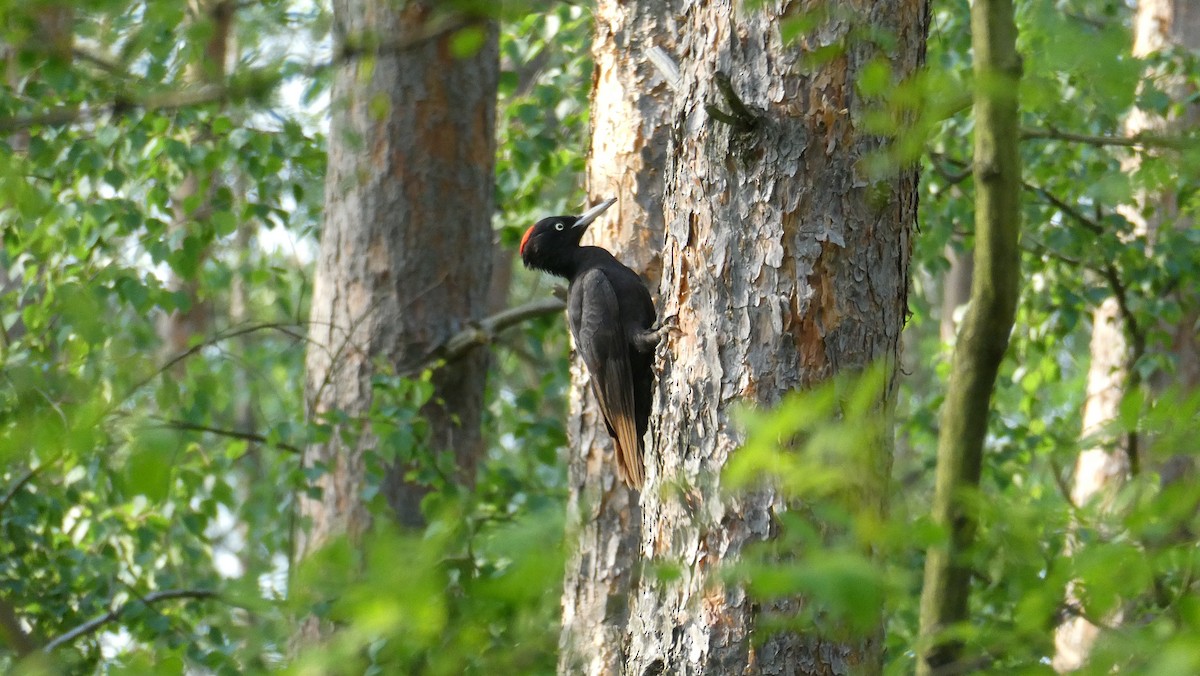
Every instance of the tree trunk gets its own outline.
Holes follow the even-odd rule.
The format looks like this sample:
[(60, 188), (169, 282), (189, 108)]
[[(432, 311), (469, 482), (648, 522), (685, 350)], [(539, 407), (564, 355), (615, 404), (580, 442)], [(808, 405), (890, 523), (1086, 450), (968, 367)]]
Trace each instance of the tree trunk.
[[(496, 27), (476, 23), (485, 40), (475, 55), (456, 57), (451, 34), (430, 30), (431, 6), (420, 2), (397, 4), (388, 0), (340, 0), (334, 3), (335, 54), (339, 62), (334, 76), (325, 217), (312, 304), (307, 392), (309, 411), (316, 422), (337, 411), (346, 415), (344, 424), (334, 421), (330, 440), (308, 446), (303, 464), (323, 471), (315, 483), (319, 495), (300, 495), (300, 514), (309, 522), (296, 547), (299, 559), (343, 533), (357, 539), (370, 524), (364, 497), (367, 455), (377, 451), (376, 437), (368, 427), (357, 431), (372, 401), (372, 377), (383, 364), (404, 375), (420, 369), (431, 351), (486, 311), (492, 236), (495, 93), (498, 74)], [(476, 349), (435, 372), (433, 397), (421, 412), (429, 426), (428, 451), (454, 453), (460, 482), (471, 483), (481, 448), (480, 420), (487, 353)], [(400, 462), (389, 469), (382, 490), (397, 519), (406, 524), (420, 524), (419, 501), (427, 490), (404, 479), (410, 465)]]
[[(593, 51), (596, 68), (591, 101), (592, 137), (588, 167), (590, 203), (614, 196), (619, 202), (588, 230), (593, 242), (608, 249), (641, 276), (653, 292), (661, 274), (663, 172), (666, 162), (671, 95), (669, 78), (653, 66), (648, 53), (652, 50), (673, 48), (673, 36), (663, 31), (666, 2), (600, 0), (595, 10), (596, 34)], [(627, 597), (640, 570), (638, 546), (641, 517), (637, 495), (616, 478), (612, 444), (605, 432), (584, 364), (576, 357), (572, 363), (571, 412), (568, 427), (572, 452), (569, 462), (568, 534), (577, 541), (565, 570), (559, 673), (596, 675), (620, 673), (629, 610)]]
[[(221, 85), (226, 78), (236, 10), (234, 0), (198, 0), (191, 3), (192, 21), (207, 27), (208, 37), (199, 61), (189, 63), (184, 79), (193, 84)], [(200, 294), (200, 281), (196, 278), (184, 278), (172, 273), (168, 284), (174, 289), (183, 293), (190, 303), (186, 309), (173, 312), (162, 320), (159, 330), (164, 342), (165, 359), (181, 353), (190, 347), (192, 338), (208, 334), (212, 321), (213, 308), (211, 301)], [(212, 241), (194, 224), (211, 216), (211, 199), (221, 179), (221, 172), (213, 170), (205, 173), (195, 171), (189, 172), (172, 196), (172, 217), (171, 230), (186, 232), (197, 238), (203, 237), (205, 244), (196, 267), (200, 269), (211, 251)], [(185, 206), (186, 202), (204, 189), (205, 193), (197, 206), (191, 209)], [(207, 133), (203, 130), (196, 130), (194, 141), (202, 141)], [(176, 366), (176, 373), (182, 373), (183, 363)]]
[[(772, 2), (757, 10), (732, 1), (679, 0), (645, 27), (656, 32), (644, 40), (676, 39), (656, 60), (672, 60), (680, 71), (672, 101), (662, 214), (666, 229), (659, 314), (677, 316), (681, 332), (660, 348), (658, 385), (647, 451), (647, 481), (642, 494), (641, 565), (678, 565), (681, 576), (668, 580), (648, 572), (636, 580), (622, 674), (768, 674), (872, 672), (879, 669), (879, 642), (840, 643), (826, 635), (780, 632), (751, 641), (758, 609), (742, 589), (723, 583), (719, 565), (736, 560), (745, 544), (768, 538), (774, 514), (787, 509), (784, 498), (769, 489), (732, 497), (721, 493), (720, 471), (743, 438), (731, 419), (733, 406), (746, 402), (766, 406), (845, 369), (857, 370), (882, 359), (893, 376), (906, 304), (911, 229), (916, 217), (917, 173), (909, 168), (887, 177), (869, 176), (860, 161), (888, 144), (861, 129), (868, 104), (855, 89), (861, 69), (874, 58), (887, 58), (898, 81), (914, 73), (924, 54), (926, 7), (921, 1), (895, 0), (839, 7), (809, 36), (785, 45), (779, 31), (784, 11)], [(850, 34), (885, 32), (896, 39), (892, 54)], [(835, 57), (817, 62), (804, 57), (822, 47), (840, 47)], [(720, 91), (725, 73), (746, 111)], [(891, 377), (883, 401), (892, 396)]]
[(917, 674), (929, 674), (960, 659), (958, 643), (941, 641), (939, 632), (967, 619), (971, 573), (966, 560), (974, 539), (976, 519), (969, 496), (978, 489), (992, 391), (1011, 331), (1019, 294), (1020, 169), (1017, 88), (1021, 69), (1017, 46), (1012, 0), (975, 0), (971, 8), (972, 44), (976, 77), (974, 175), (976, 188), (974, 273), (970, 305), (960, 327), (939, 433), (933, 519), (949, 536), (947, 544), (931, 547), (927, 554), (920, 610), (920, 630), (923, 652), (917, 666)]
[[(1081, 506), (1098, 499), (1104, 512), (1111, 508), (1117, 493), (1141, 462), (1136, 432), (1106, 438), (1101, 434), (1119, 415), (1120, 405), (1126, 393), (1142, 386), (1138, 373), (1130, 368), (1149, 349), (1169, 354), (1175, 367), (1173, 383), (1184, 390), (1200, 388), (1200, 339), (1195, 330), (1200, 308), (1195, 285), (1181, 284), (1173, 291), (1185, 312), (1177, 324), (1159, 326), (1170, 341), (1162, 345), (1146, 345), (1147, 326), (1132, 325), (1121, 309), (1122, 298), (1109, 297), (1094, 312), (1086, 401), (1084, 407), (1082, 437), (1098, 439), (1098, 443), (1079, 453), (1075, 468), (1071, 501)], [(1139, 0), (1135, 18), (1133, 56), (1142, 57), (1171, 46), (1200, 50), (1200, 7), (1190, 0)], [(1181, 219), (1178, 198), (1179, 185), (1158, 194), (1139, 194), (1134, 204), (1122, 206), (1119, 211), (1134, 225), (1135, 233), (1152, 244), (1161, 228), (1192, 228), (1192, 224)], [(1072, 617), (1056, 628), (1054, 668), (1062, 673), (1083, 667), (1100, 630), (1084, 617)], [(1192, 104), (1179, 119), (1167, 119), (1135, 108), (1126, 121), (1125, 130), (1130, 137), (1142, 133), (1168, 134), (1195, 126), (1200, 119), (1200, 106)], [(1177, 101), (1195, 94), (1182, 79), (1150, 73)], [(1135, 172), (1141, 159), (1135, 154), (1122, 164), (1126, 172)], [(1176, 465), (1163, 472), (1163, 477), (1190, 473)], [(1068, 601), (1077, 603), (1080, 597), (1074, 583), (1067, 590)], [(1148, 384), (1158, 390), (1165, 384), (1161, 376), (1152, 376)], [(1120, 624), (1120, 616), (1105, 618), (1110, 625)], [(1068, 553), (1075, 547), (1069, 538)]]

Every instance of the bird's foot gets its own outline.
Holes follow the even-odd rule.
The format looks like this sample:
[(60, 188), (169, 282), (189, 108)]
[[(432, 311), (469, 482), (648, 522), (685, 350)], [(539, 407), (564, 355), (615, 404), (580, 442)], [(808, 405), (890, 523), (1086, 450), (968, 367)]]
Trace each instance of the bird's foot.
[(668, 333), (678, 335), (682, 333), (678, 325), (678, 318), (676, 314), (665, 318), (634, 338), (634, 342), (637, 348), (643, 352), (649, 352), (654, 350), (661, 341), (664, 336)]
[(677, 334), (683, 333), (679, 326), (678, 314), (674, 314), (660, 320), (656, 325), (651, 327), (651, 331), (659, 338), (668, 333)]

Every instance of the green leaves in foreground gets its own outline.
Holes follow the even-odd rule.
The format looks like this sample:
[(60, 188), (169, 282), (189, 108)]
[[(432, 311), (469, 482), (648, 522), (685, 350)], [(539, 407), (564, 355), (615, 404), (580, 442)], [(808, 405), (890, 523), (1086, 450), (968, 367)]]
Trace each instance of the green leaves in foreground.
[(290, 604), (301, 616), (313, 608), (337, 629), (327, 642), (304, 649), (289, 672), (300, 674), (486, 673), (549, 674), (555, 670), (562, 556), (563, 523), (558, 509), (531, 513), (511, 522), (471, 518), (480, 508), (467, 500), (439, 500), (424, 533), (401, 533), (386, 524), (378, 527), (357, 550), (341, 539), (305, 559), (293, 577)]
[(764, 605), (766, 634), (776, 629), (810, 633), (819, 626), (819, 635), (829, 638), (871, 634), (880, 623), (883, 600), (894, 583), (882, 561), (871, 555), (912, 536), (906, 529), (903, 535), (881, 513), (882, 497), (886, 492), (889, 448), (884, 442), (889, 422), (883, 368), (871, 368), (859, 374), (839, 377), (810, 391), (792, 393), (771, 411), (745, 410), (740, 416), (747, 434), (745, 445), (732, 456), (724, 475), (724, 484), (731, 491), (762, 490), (777, 491), (789, 497), (789, 511), (774, 515), (776, 538), (748, 546), (742, 560), (725, 571), (728, 579), (744, 583), (749, 594)]

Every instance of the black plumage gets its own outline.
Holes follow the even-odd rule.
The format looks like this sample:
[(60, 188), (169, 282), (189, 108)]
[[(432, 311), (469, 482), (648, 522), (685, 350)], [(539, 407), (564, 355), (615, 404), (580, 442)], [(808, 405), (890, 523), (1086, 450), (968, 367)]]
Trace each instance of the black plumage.
[(609, 433), (615, 443), (618, 474), (631, 488), (640, 489), (645, 479), (643, 437), (649, 423), (653, 379), (653, 353), (664, 329), (655, 327), (656, 313), (651, 297), (640, 277), (603, 248), (578, 244), (588, 226), (617, 200), (610, 198), (579, 216), (555, 216), (540, 220), (526, 232), (521, 242), (520, 253), (526, 266), (544, 271), (569, 280), (568, 319), (577, 349), (587, 368)]

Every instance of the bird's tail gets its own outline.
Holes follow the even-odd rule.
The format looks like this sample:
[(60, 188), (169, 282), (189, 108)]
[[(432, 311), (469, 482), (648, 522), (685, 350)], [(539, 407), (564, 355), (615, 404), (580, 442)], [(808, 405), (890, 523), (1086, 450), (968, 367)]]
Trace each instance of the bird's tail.
[[(644, 446), (641, 438), (636, 435), (636, 430), (619, 430), (618, 435), (614, 438), (615, 454), (617, 463), (618, 475), (626, 485), (636, 490), (641, 490), (645, 480), (644, 461)], [(628, 438), (631, 432), (635, 440), (632, 444)], [(633, 448), (633, 453), (627, 452), (627, 448)]]

